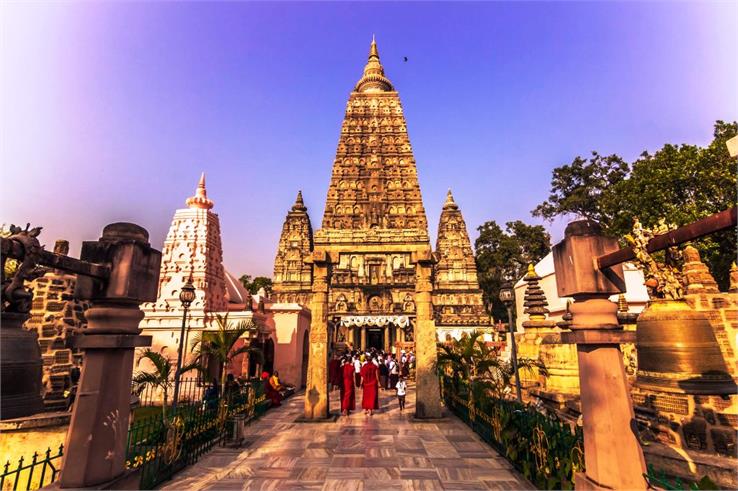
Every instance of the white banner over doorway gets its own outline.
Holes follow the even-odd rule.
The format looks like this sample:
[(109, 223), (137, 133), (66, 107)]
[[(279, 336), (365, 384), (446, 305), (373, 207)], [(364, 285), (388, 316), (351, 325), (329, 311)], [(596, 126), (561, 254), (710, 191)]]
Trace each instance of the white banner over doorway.
[(366, 326), (371, 327), (384, 327), (391, 324), (404, 329), (410, 325), (410, 317), (402, 315), (396, 316), (380, 316), (342, 316), (339, 324), (344, 327), (362, 327)]

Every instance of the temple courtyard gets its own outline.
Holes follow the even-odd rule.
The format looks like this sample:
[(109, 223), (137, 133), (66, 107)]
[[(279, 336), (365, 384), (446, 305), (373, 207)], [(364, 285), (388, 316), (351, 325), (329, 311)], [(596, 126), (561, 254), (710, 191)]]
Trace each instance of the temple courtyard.
[[(534, 489), (504, 458), (483, 441), (467, 426), (450, 413), (440, 422), (414, 422), (415, 391), (413, 386), (408, 392), (406, 409), (400, 413), (394, 391), (380, 393), (382, 410), (369, 417), (359, 410), (332, 423), (296, 423), (304, 409), (304, 394), (299, 394), (285, 401), (282, 407), (268, 411), (263, 417), (247, 427), (244, 445), (238, 449), (219, 447), (163, 485), (161, 489), (256, 489), (273, 490), (302, 489), (347, 490), (397, 489), (410, 490), (457, 490)], [(338, 391), (334, 391), (331, 403), (332, 412), (339, 413)], [(357, 408), (360, 408), (361, 390), (357, 394)]]

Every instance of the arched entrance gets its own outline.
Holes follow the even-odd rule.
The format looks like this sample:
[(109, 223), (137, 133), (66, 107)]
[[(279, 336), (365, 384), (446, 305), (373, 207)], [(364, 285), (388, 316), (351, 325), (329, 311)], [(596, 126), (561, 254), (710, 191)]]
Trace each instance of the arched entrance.
[(306, 387), (308, 369), (309, 355), (309, 331), (305, 330), (303, 338), (302, 355), (301, 383), (301, 387), (304, 388)]

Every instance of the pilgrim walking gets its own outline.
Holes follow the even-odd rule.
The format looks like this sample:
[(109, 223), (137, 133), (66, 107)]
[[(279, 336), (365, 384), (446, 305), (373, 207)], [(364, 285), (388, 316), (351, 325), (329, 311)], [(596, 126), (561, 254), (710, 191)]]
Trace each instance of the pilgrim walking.
[(378, 403), (379, 373), (377, 365), (372, 360), (363, 365), (360, 372), (361, 376), (363, 392), (362, 399), (362, 407), (366, 414), (373, 415), (375, 409), (378, 409)]

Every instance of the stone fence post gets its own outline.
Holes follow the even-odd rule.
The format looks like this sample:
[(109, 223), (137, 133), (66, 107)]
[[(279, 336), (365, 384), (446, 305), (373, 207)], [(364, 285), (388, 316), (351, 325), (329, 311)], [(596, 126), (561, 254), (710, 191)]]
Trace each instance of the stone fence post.
[(625, 375), (620, 343), (635, 342), (635, 332), (621, 330), (617, 318), (617, 304), (609, 300), (610, 295), (625, 292), (622, 264), (600, 271), (595, 265), (595, 258), (618, 249), (617, 240), (603, 237), (599, 225), (590, 221), (583, 220), (570, 223), (565, 230), (565, 238), (553, 248), (558, 297), (572, 297), (576, 300), (571, 305), (571, 332), (562, 333), (562, 342), (577, 346), (584, 439), (585, 472), (575, 475), (575, 489), (647, 489), (643, 474), (646, 470), (644, 457), (637, 435), (637, 429)]
[(88, 328), (74, 340), (75, 345), (84, 351), (83, 368), (70, 424), (65, 443), (65, 454), (59, 482), (60, 488), (99, 488), (138, 489), (138, 475), (134, 472), (127, 472), (125, 466), (130, 407), (130, 393), (135, 347), (150, 346), (151, 336), (140, 336), (139, 323), (144, 315), (138, 305), (156, 300), (161, 253), (150, 246), (147, 231), (137, 225), (126, 223), (115, 223), (105, 227), (99, 242), (83, 242), (81, 260), (110, 266), (110, 277), (106, 282), (80, 275), (76, 284), (75, 298), (92, 301), (86, 313)]

